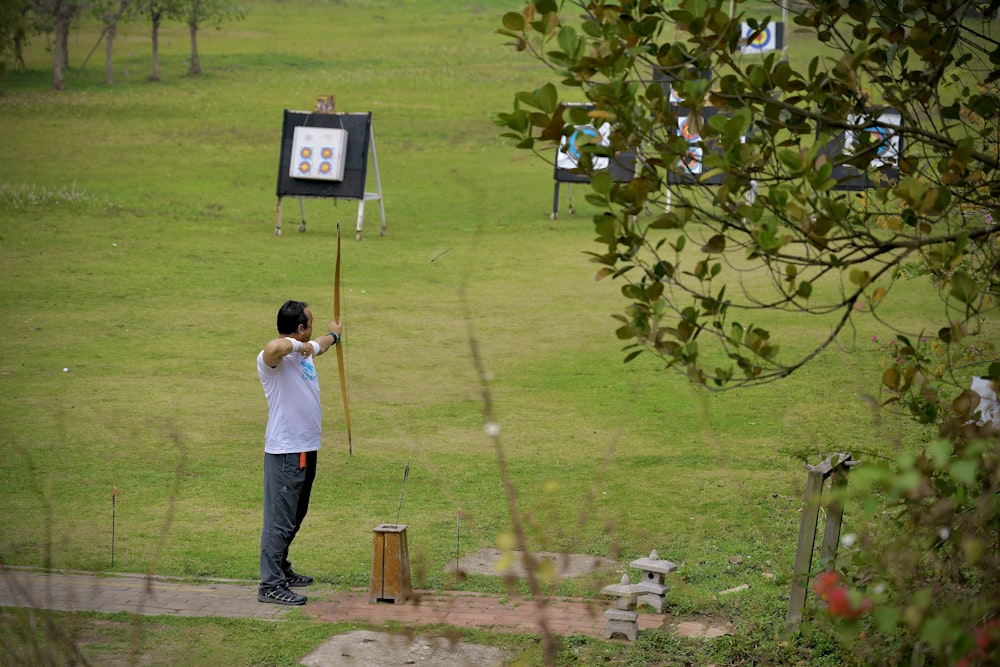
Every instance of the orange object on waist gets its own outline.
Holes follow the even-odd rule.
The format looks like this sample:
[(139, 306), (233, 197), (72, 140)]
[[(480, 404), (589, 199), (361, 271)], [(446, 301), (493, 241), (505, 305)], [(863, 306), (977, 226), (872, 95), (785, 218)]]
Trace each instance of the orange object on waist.
[(300, 469), (306, 467), (306, 452), (300, 452), (299, 465)]

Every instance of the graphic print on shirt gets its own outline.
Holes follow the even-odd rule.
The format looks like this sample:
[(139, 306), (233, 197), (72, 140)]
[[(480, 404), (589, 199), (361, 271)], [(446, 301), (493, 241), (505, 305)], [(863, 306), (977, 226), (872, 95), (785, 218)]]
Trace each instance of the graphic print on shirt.
[(310, 382), (316, 381), (317, 375), (313, 364), (310, 359), (302, 359), (300, 363), (303, 379)]

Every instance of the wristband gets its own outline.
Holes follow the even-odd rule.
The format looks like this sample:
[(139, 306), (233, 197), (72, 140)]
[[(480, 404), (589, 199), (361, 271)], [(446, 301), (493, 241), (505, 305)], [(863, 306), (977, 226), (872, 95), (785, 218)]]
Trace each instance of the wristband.
[(338, 344), (340, 339), (340, 335), (334, 332), (328, 332), (328, 335), (332, 336), (334, 340), (333, 341), (333, 345), (334, 345)]
[(314, 340), (309, 342), (312, 347), (314, 356), (320, 354), (321, 352), (321, 348), (318, 342)]
[(293, 346), (292, 351), (293, 354), (301, 351), (302, 346), (302, 342), (298, 340), (293, 338), (287, 337), (287, 339), (291, 341)]

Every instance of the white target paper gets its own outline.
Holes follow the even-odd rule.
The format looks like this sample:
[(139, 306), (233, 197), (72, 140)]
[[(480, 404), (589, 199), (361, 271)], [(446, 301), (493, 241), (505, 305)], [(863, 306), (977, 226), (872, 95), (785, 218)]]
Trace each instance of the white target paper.
[[(876, 147), (876, 155), (871, 159), (870, 168), (896, 167), (899, 163), (900, 147), (899, 135), (893, 129), (873, 125), (861, 131), (868, 134), (872, 145)], [(887, 110), (880, 114), (876, 122), (899, 127), (903, 118), (897, 110)], [(848, 131), (845, 135), (844, 152), (850, 156), (856, 151), (855, 144), (860, 142), (854, 132)], [(849, 124), (861, 123), (865, 121), (864, 117), (848, 116)]]
[[(563, 136), (557, 156), (557, 168), (571, 170), (577, 168), (582, 154), (581, 147), (590, 144), (605, 146), (610, 145), (611, 125), (606, 122), (596, 129), (591, 125), (576, 126), (569, 138)], [(593, 156), (593, 170), (603, 170), (608, 168), (610, 158)]]
[(763, 53), (783, 48), (783, 32), (781, 23), (771, 22), (754, 36), (755, 30), (747, 23), (741, 23), (742, 53)]
[(310, 127), (294, 127), (289, 176), (293, 178), (332, 181), (342, 181), (344, 176), (348, 133), (345, 129)]
[(701, 174), (703, 170), (703, 150), (700, 144), (701, 139), (700, 132), (694, 121), (692, 115), (678, 117), (678, 128), (680, 135), (686, 139), (688, 143), (687, 153), (680, 159), (679, 164), (689, 173), (695, 175)]

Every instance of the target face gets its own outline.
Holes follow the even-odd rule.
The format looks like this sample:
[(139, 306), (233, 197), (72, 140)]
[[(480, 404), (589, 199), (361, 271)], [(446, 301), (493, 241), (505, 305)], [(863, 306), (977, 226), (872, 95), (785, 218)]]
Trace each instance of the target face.
[[(610, 134), (611, 128), (609, 123), (605, 123), (598, 129), (590, 125), (576, 126), (574, 130), (569, 137), (562, 137), (560, 146), (557, 156), (557, 168), (570, 170), (578, 168), (580, 159), (583, 153), (582, 148), (587, 145), (595, 145), (606, 146), (610, 145)], [(603, 170), (608, 168), (609, 158), (593, 156), (593, 170)]]
[(292, 161), (289, 175), (294, 178), (336, 181), (343, 181), (348, 132), (344, 129), (309, 127), (294, 127), (292, 153), (296, 159)]
[(703, 170), (703, 148), (699, 145), (701, 139), (698, 125), (694, 116), (682, 116), (678, 118), (678, 127), (680, 135), (686, 139), (688, 143), (688, 147), (686, 153), (680, 159), (678, 163), (681, 166), (690, 174), (701, 174)]
[(741, 48), (741, 53), (763, 53), (783, 48), (783, 24), (772, 22), (758, 32), (745, 23), (741, 23), (741, 34), (743, 44)]
[[(876, 119), (877, 125), (873, 125), (862, 130), (869, 140), (869, 146), (874, 147), (875, 152), (869, 164), (871, 168), (894, 167), (898, 165), (900, 153), (900, 140), (898, 135), (892, 128), (882, 126), (881, 124), (900, 126), (902, 118), (897, 110), (886, 110)], [(860, 148), (860, 142), (853, 132), (847, 131), (845, 137), (844, 152), (850, 155)], [(864, 118), (856, 118), (849, 115), (848, 122), (852, 124), (864, 122)]]

